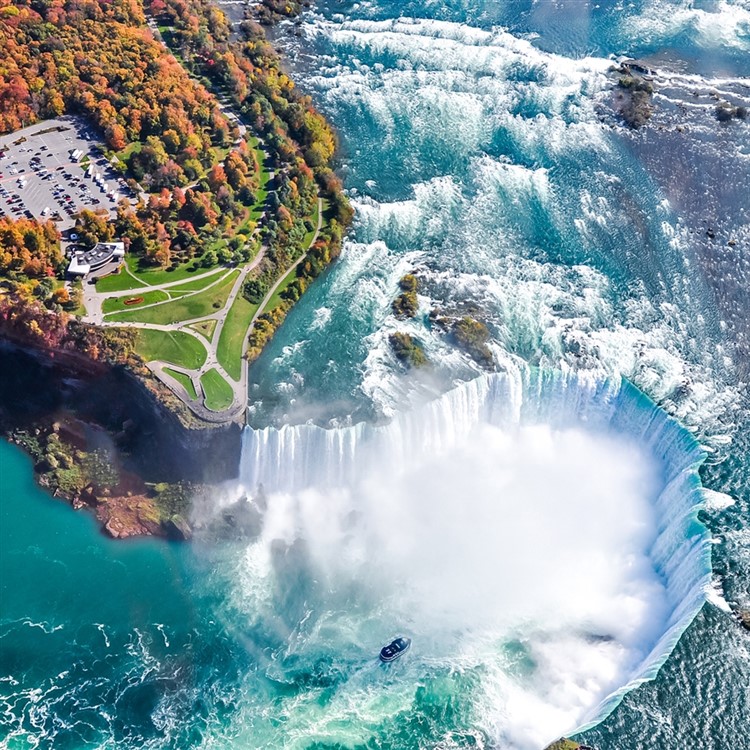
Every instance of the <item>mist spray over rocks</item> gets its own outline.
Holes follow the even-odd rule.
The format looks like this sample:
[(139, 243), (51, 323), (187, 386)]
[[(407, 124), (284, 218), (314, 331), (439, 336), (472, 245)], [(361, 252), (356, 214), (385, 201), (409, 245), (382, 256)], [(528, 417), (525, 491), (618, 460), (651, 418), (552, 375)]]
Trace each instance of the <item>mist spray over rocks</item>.
[[(695, 517), (705, 498), (696, 473), (703, 456), (693, 438), (637, 390), (625, 382), (531, 370), (517, 380), (501, 373), (482, 376), (384, 425), (361, 424), (328, 430), (311, 424), (245, 431), (241, 481), (259, 526), (223, 573), (232, 592), (229, 617), (242, 625), (265, 678), (295, 687), (283, 727), (254, 723), (254, 730), (285, 743), (293, 737), (363, 742), (396, 715), (423, 715), (428, 693), (449, 690), (460, 725), (477, 733), (487, 745), (500, 741), (519, 749), (537, 747), (605, 717), (629, 688), (654, 675), (704, 601), (711, 575), (707, 532)], [(381, 645), (399, 633), (412, 637), (415, 644), (394, 673), (383, 674), (374, 661)]]

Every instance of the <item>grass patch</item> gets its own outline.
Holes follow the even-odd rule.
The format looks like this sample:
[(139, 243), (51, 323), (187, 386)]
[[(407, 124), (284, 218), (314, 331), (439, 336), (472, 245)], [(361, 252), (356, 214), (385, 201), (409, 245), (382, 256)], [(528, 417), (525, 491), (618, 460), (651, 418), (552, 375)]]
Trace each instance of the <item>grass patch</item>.
[[(156, 290), (130, 296), (111, 297), (105, 300), (102, 305), (102, 309), (105, 315), (119, 311), (136, 309), (145, 305), (161, 302), (169, 299), (169, 296), (163, 291)], [(140, 299), (142, 301), (128, 305), (126, 302)]]
[(184, 387), (191, 399), (196, 400), (197, 398), (197, 393), (192, 378), (186, 374), (168, 367), (163, 367), (164, 371), (172, 377)]
[(206, 348), (197, 338), (187, 333), (176, 331), (161, 331), (145, 329), (139, 329), (137, 338), (136, 350), (146, 362), (155, 360), (168, 362), (189, 369), (196, 369), (202, 366), (207, 356)]
[(214, 318), (210, 320), (204, 321), (192, 324), (189, 327), (202, 335), (209, 341), (211, 341), (217, 322)]
[(303, 239), (303, 246), (305, 253), (310, 248), (316, 233), (319, 220), (320, 220), (320, 204), (318, 200), (315, 201), (315, 208), (313, 213), (310, 218), (314, 228), (308, 232)]
[(239, 293), (227, 315), (217, 347), (217, 357), (220, 363), (231, 377), (236, 381), (240, 380), (242, 369), (242, 353), (248, 327), (258, 307), (247, 301), (243, 295)]
[(260, 167), (259, 184), (254, 205), (250, 207), (250, 215), (244, 224), (246, 225), (252, 221), (256, 224), (263, 212), (268, 194), (268, 185), (270, 178), (270, 170), (266, 162), (266, 153), (260, 148), (260, 143), (257, 137), (251, 136), (248, 140), (249, 145), (254, 149)]
[(142, 149), (144, 144), (139, 141), (134, 141), (129, 144), (123, 149), (116, 153), (117, 159), (125, 164), (127, 164), (130, 157), (135, 153), (139, 153)]
[(212, 269), (200, 266), (200, 258), (195, 258), (170, 269), (157, 268), (141, 265), (138, 257), (126, 254), (126, 263), (129, 271), (141, 281), (141, 285), (156, 285), (190, 279)]
[(221, 411), (229, 407), (233, 400), (233, 392), (232, 388), (216, 369), (212, 368), (205, 373), (201, 378), (201, 383), (203, 387), (205, 397), (203, 402), (207, 408), (213, 411)]
[(187, 292), (200, 291), (210, 284), (218, 280), (222, 274), (226, 273), (228, 269), (221, 269), (221, 270), (211, 274), (203, 278), (194, 280), (168, 288), (166, 291), (170, 294)]
[(281, 301), (281, 295), (286, 288), (296, 279), (297, 275), (296, 274), (297, 270), (296, 267), (288, 272), (277, 288), (276, 290), (263, 309), (263, 313), (267, 312), (277, 306)]
[(106, 276), (97, 280), (96, 285), (97, 291), (101, 293), (120, 291), (137, 288), (144, 286), (143, 282), (136, 278), (127, 270), (127, 266), (123, 266), (119, 273)]
[(219, 310), (223, 307), (239, 272), (235, 270), (229, 274), (225, 280), (221, 281), (215, 286), (190, 296), (144, 309), (118, 313), (112, 316), (110, 320), (121, 321), (145, 322), (164, 325), (206, 316)]

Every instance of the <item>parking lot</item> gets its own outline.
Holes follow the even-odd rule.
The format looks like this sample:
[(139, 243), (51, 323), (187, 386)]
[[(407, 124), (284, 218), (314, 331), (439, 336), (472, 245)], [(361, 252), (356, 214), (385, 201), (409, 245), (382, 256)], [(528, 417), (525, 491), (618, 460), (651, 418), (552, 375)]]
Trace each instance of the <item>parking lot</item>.
[(54, 220), (61, 232), (73, 226), (75, 214), (82, 209), (103, 210), (113, 213), (118, 201), (125, 196), (132, 197), (132, 193), (124, 181), (111, 167), (103, 153), (94, 130), (77, 118), (68, 116), (41, 122), (13, 133), (0, 136), (0, 215)]

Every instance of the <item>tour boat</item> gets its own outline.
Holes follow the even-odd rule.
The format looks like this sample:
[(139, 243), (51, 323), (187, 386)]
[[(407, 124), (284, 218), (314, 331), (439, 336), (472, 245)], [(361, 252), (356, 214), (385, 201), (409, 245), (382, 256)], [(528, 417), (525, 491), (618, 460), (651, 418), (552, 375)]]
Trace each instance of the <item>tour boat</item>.
[(409, 650), (411, 643), (411, 639), (404, 637), (398, 637), (389, 644), (385, 646), (381, 649), (379, 657), (382, 662), (386, 663), (393, 662)]

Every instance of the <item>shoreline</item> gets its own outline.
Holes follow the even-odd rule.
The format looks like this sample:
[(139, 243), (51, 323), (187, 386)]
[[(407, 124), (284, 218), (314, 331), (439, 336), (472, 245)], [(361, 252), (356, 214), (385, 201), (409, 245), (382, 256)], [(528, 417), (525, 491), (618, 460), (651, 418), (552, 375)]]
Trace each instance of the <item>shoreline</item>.
[[(272, 275), (242, 337), (239, 381), (232, 381), (217, 350), (224, 321), (232, 314), (235, 297), (245, 297), (244, 282), (275, 241), (260, 233), (258, 258), (239, 273), (220, 321), (206, 346), (209, 358), (199, 369), (187, 370), (168, 361), (144, 359), (137, 344), (138, 330), (176, 327), (108, 321), (100, 311), (76, 318), (74, 313), (55, 312), (16, 293), (13, 281), (9, 281), (0, 317), (0, 381), (6, 381), (0, 401), (0, 434), (32, 457), (36, 482), (45, 491), (95, 515), (104, 533), (115, 538), (144, 535), (189, 539), (191, 532), (186, 517), (193, 492), (236, 475), (251, 365), (278, 330), (293, 305), (315, 278), (338, 257), (341, 240), (350, 220), (349, 208), (338, 181), (325, 161), (316, 167), (316, 227), (297, 258), (291, 241), (279, 240), (289, 260), (264, 271)], [(166, 43), (145, 3), (146, 28), (187, 75), (215, 100), (242, 137), (258, 128), (243, 113), (244, 101), (226, 101), (196, 65)], [(212, 409), (204, 382), (211, 366), (233, 390), (231, 404), (221, 410)], [(263, 144), (263, 132), (257, 132), (257, 141), (276, 172), (303, 163), (304, 142), (297, 137), (289, 142), (297, 151), (283, 158)], [(310, 113), (330, 128), (301, 92), (290, 92), (289, 101), (307, 103)], [(93, 458), (101, 453), (112, 472), (98, 476)], [(279, 50), (268, 52), (269, 66), (285, 67)], [(226, 48), (241, 61), (241, 47), (233, 40)], [(265, 204), (257, 226), (273, 218)], [(265, 21), (264, 30), (276, 27), (284, 16)], [(190, 394), (179, 378), (190, 379), (197, 394)], [(207, 6), (197, 2), (191, 9), (200, 16)], [(258, 12), (245, 18), (255, 25), (260, 20)], [(159, 288), (144, 280), (146, 290)], [(43, 116), (33, 126), (43, 127)], [(31, 383), (43, 383), (35, 392)]]
[(234, 477), (239, 458), (241, 424), (234, 422), (217, 425), (186, 424), (173, 409), (164, 404), (143, 381), (126, 367), (87, 363), (82, 357), (64, 358), (4, 341), (0, 343), (0, 385), (4, 394), (13, 393), (13, 400), (0, 397), (0, 431), (5, 439), (21, 448), (33, 461), (35, 482), (52, 496), (66, 501), (75, 509), (89, 509), (97, 519), (103, 532), (114, 539), (145, 535), (188, 540), (192, 533), (186, 518), (193, 492)]

